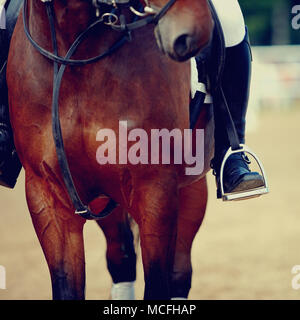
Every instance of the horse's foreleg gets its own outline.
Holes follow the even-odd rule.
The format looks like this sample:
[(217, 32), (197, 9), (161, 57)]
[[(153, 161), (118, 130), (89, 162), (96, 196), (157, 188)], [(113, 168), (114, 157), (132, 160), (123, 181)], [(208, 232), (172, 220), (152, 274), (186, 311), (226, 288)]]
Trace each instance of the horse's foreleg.
[(106, 254), (107, 262), (107, 266), (112, 278), (113, 284), (111, 295), (113, 300), (131, 300), (135, 298), (134, 293), (134, 283), (136, 279), (136, 257), (134, 245), (134, 240), (126, 212), (118, 206), (111, 215), (104, 219), (97, 222), (103, 231), (107, 242), (107, 250)]
[(177, 184), (171, 182), (163, 184), (160, 179), (156, 179), (151, 186), (147, 186), (142, 189), (139, 195), (139, 217), (138, 222), (140, 230), (140, 234), (145, 283), (145, 290), (144, 299), (158, 299), (165, 300), (170, 299), (170, 286), (171, 272), (173, 264), (176, 239), (176, 229), (178, 205)]
[(84, 299), (85, 277), (85, 269), (83, 239), (83, 229), (84, 221), (80, 217), (76, 217), (70, 208), (70, 203), (62, 198), (65, 194), (58, 182), (52, 184), (50, 176), (41, 178), (26, 171), (26, 195), (28, 205), (36, 232), (46, 258), (51, 275), (53, 299), (69, 300), (78, 299)]
[(172, 298), (187, 298), (191, 287), (192, 268), (191, 261), (191, 249), (193, 241), (205, 215), (207, 200), (207, 190), (206, 177), (197, 182), (180, 190), (180, 207), (178, 219), (177, 237), (175, 258), (172, 276), (171, 294)]

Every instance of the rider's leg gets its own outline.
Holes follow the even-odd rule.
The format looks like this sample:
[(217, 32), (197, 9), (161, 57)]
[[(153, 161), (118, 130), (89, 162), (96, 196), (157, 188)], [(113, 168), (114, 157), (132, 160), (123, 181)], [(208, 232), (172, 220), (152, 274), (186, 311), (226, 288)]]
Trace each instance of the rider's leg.
[[(5, 9), (2, 5), (0, 8), (0, 17), (1, 15), (0, 24), (0, 184), (11, 188), (14, 187), (17, 178), (21, 169), (21, 165), (15, 150), (12, 131), (9, 117), (8, 98), (8, 94), (6, 82), (6, 62), (8, 54), (9, 43), (9, 39), (11, 35), (6, 28)], [(15, 5), (16, 1), (11, 3)]]
[(7, 35), (5, 14), (5, 10), (4, 6), (0, 6), (0, 49), (1, 47), (0, 54), (0, 165), (3, 160), (7, 151), (7, 147), (10, 135), (9, 130), (7, 123), (9, 121), (7, 104), (8, 104), (7, 94), (7, 90), (5, 76), (5, 62), (7, 58), (8, 37)]
[(1, 43), (0, 49), (1, 47), (0, 54), (0, 70), (1, 70), (3, 63), (6, 59), (7, 51), (7, 40), (6, 21), (6, 12), (5, 8), (3, 4), (1, 5), (0, 3), (0, 45)]
[[(222, 78), (222, 87), (241, 143), (245, 143), (245, 119), (248, 102), (251, 72), (251, 51), (248, 36), (245, 31), (246, 30), (243, 16), (237, 0), (226, 0), (226, 5), (223, 0), (212, 0), (219, 17), (224, 34), (226, 49), (226, 56), (224, 70)], [(264, 181), (262, 176), (256, 172), (250, 172), (245, 155), (239, 153), (231, 156), (226, 163), (223, 174), (224, 190), (226, 193), (249, 190), (264, 185)], [(229, 142), (225, 131), (224, 124), (217, 112), (215, 112), (215, 156), (213, 162), (213, 167), (216, 174), (218, 186), (218, 197), (220, 197), (220, 180), (219, 182), (220, 167), (224, 156), (229, 146)]]

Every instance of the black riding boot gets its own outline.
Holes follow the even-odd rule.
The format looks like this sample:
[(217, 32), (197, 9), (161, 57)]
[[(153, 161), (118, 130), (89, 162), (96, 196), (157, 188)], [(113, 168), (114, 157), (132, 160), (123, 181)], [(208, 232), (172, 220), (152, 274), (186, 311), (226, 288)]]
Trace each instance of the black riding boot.
[(7, 187), (12, 188), (15, 186), (17, 178), (20, 172), (22, 166), (17, 155), (14, 144), (12, 131), (9, 118), (8, 97), (8, 92), (6, 82), (6, 63), (8, 47), (8, 40), (6, 30), (0, 29), (0, 46), (1, 50), (0, 59), (0, 184)]
[[(238, 46), (226, 48), (226, 56), (224, 70), (222, 77), (222, 86), (236, 129), (240, 143), (245, 144), (245, 120), (248, 103), (251, 72), (251, 51), (247, 32), (245, 38)], [(258, 172), (251, 172), (248, 166), (249, 160), (244, 153), (238, 153), (230, 156), (226, 163), (223, 173), (223, 178), (224, 192), (228, 193), (245, 191), (259, 187), (264, 186), (264, 179)], [(214, 108), (215, 124), (215, 156), (212, 162), (212, 167), (216, 176), (217, 186), (217, 197), (221, 198), (220, 181), (220, 168), (225, 154), (230, 146), (223, 120), (217, 107)]]

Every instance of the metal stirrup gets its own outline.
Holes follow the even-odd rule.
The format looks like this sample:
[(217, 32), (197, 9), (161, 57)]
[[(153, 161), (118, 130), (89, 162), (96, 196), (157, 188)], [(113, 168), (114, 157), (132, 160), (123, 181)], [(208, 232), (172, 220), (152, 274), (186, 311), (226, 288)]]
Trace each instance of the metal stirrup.
[[(251, 149), (245, 145), (241, 144), (240, 143), (241, 149), (237, 150), (234, 150), (230, 147), (226, 153), (222, 162), (220, 172), (220, 182), (221, 196), (223, 201), (242, 200), (258, 197), (269, 192), (269, 188), (265, 171), (261, 161), (259, 159)], [(260, 168), (261, 174), (264, 180), (264, 186), (244, 191), (229, 193), (224, 193), (224, 187), (223, 174), (226, 162), (231, 155), (238, 153), (242, 153), (242, 152), (250, 154), (254, 159)]]

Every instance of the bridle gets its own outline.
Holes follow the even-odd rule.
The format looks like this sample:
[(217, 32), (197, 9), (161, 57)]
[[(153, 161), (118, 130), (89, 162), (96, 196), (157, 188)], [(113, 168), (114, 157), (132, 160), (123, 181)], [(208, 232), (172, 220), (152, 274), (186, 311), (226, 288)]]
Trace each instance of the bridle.
[[(80, 66), (96, 62), (104, 58), (111, 53), (110, 51), (117, 43), (122, 42), (131, 38), (130, 32), (150, 24), (156, 25), (173, 5), (178, 0), (169, 0), (167, 4), (157, 12), (148, 5), (144, 6), (144, 12), (137, 11), (132, 4), (133, 0), (91, 0), (96, 10), (96, 15), (100, 17), (83, 31), (74, 42), (71, 46), (76, 46), (76, 50), (77, 48), (92, 29), (99, 25), (104, 24), (110, 26), (113, 30), (125, 33), (122, 38), (122, 40), (120, 39), (105, 52), (89, 59), (80, 59), (76, 60), (64, 57), (61, 57), (56, 54), (46, 50), (39, 45), (32, 37), (29, 31), (27, 18), (28, 14), (28, 0), (24, 0), (23, 13), (23, 22), (25, 34), (30, 42), (39, 53), (56, 63), (69, 65), (70, 66)], [(40, 0), (45, 4), (51, 31), (52, 39), (57, 37), (55, 34), (53, 0)], [(120, 11), (119, 5), (128, 7), (135, 15), (133, 22), (127, 23), (123, 14), (121, 12), (119, 18), (114, 11)], [(113, 7), (110, 13), (106, 12), (100, 16), (100, 4), (106, 4)], [(141, 14), (143, 18), (139, 19)], [(120, 20), (120, 24), (116, 23)]]
[[(147, 4), (141, 11), (135, 8), (135, 4), (133, 0), (90, 0), (95, 8), (97, 19), (78, 36), (69, 49), (65, 57), (58, 56), (58, 50), (54, 20), (55, 12), (54, 14), (53, 0), (41, 0), (45, 5), (50, 27), (53, 53), (41, 47), (31, 36), (28, 25), (28, 0), (24, 0), (23, 11), (23, 23), (26, 36), (35, 49), (42, 55), (53, 62), (54, 73), (53, 80), (52, 113), (52, 130), (58, 161), (64, 182), (70, 198), (75, 208), (75, 213), (86, 219), (92, 219), (96, 220), (101, 219), (109, 215), (118, 205), (111, 197), (105, 208), (100, 213), (95, 214), (90, 210), (89, 206), (84, 204), (81, 200), (76, 189), (69, 166), (64, 146), (59, 115), (59, 93), (64, 72), (67, 66), (81, 66), (99, 61), (112, 54), (122, 47), (125, 43), (131, 39), (131, 31), (135, 30), (150, 24), (157, 24), (167, 12), (174, 4), (177, 0), (171, 0), (162, 8), (157, 12)], [(87, 59), (71, 59), (79, 46), (95, 27), (104, 24), (109, 26), (114, 30), (121, 33), (121, 37), (116, 41), (104, 52), (94, 57)], [(135, 17), (129, 24), (122, 12), (123, 5), (133, 13)], [(111, 7), (111, 12), (101, 14), (100, 10), (103, 5)]]

